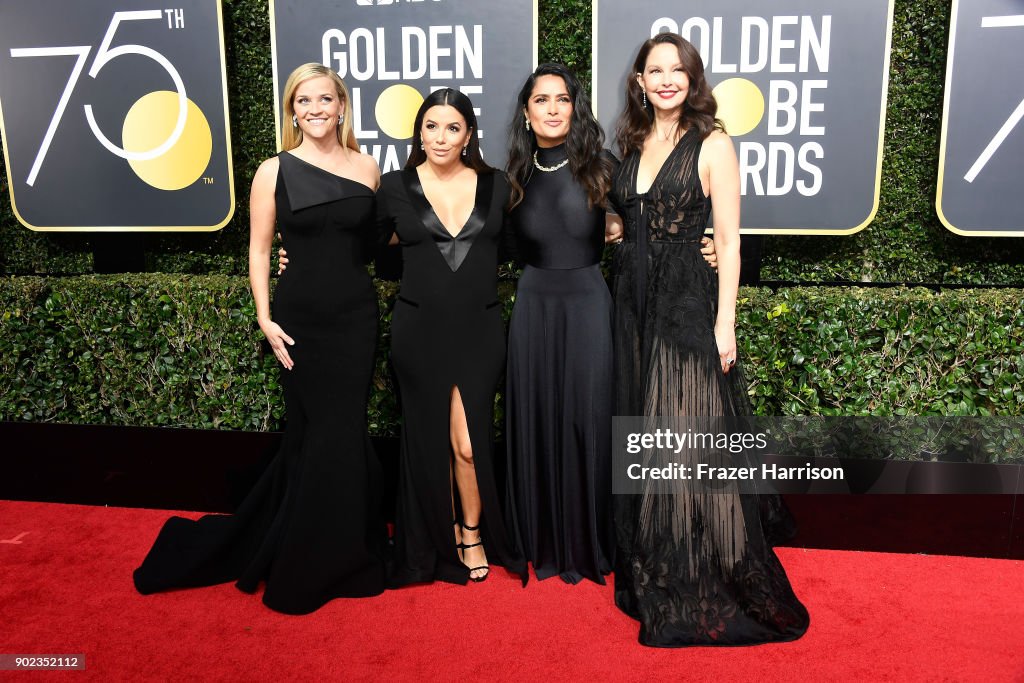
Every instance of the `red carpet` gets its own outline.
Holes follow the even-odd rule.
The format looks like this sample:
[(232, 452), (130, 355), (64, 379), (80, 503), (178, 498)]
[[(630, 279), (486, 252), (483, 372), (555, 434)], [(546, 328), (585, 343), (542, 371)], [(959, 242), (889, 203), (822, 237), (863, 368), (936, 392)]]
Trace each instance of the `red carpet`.
[(846, 552), (781, 548), (778, 552), (797, 593), (811, 612), (811, 626), (804, 638), (793, 643), (742, 648), (649, 649), (636, 644), (637, 625), (614, 608), (610, 586), (566, 585), (556, 579), (524, 587), (500, 569), (486, 583), (464, 587), (439, 584), (410, 588), (363, 600), (336, 600), (311, 616), (291, 617), (268, 611), (259, 600), (228, 585), (142, 597), (134, 592), (131, 577), (168, 513), (159, 511), (9, 502), (0, 501), (0, 654), (86, 654), (86, 672), (0, 673), (3, 678), (129, 680), (289, 680), (330, 679), (529, 680), (540, 676), (574, 680), (947, 680), (1024, 681), (1024, 561)]

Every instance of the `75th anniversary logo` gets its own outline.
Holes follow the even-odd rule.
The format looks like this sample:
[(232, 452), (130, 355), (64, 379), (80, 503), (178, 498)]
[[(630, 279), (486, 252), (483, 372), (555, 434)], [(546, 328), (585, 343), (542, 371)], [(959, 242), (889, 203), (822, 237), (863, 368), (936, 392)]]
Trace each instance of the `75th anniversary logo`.
[(221, 10), (217, 0), (173, 0), (165, 6), (153, 0), (108, 0), (83, 3), (76, 0), (0, 0), (0, 125), (12, 204), (19, 221), (33, 230), (88, 231), (205, 231), (221, 229), (230, 219), (234, 211)]

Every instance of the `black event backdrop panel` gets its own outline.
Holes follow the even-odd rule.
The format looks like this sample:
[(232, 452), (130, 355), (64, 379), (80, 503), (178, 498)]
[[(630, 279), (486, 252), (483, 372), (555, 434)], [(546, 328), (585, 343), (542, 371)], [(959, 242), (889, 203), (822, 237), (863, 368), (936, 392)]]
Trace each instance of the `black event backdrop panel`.
[(446, 87), (458, 89), (470, 96), (479, 119), (481, 148), (489, 164), (503, 167), (506, 157), (506, 133), (519, 88), (536, 64), (537, 36), (537, 0), (504, 0), (500, 3), (469, 0), (270, 0), (278, 142), (281, 128), (280, 105), (286, 78), (295, 67), (308, 62), (322, 63), (336, 70), (344, 79), (353, 99), (355, 133), (364, 150), (375, 157), (384, 173), (402, 167), (408, 158), (414, 115), (427, 93)]
[(950, 230), (961, 235), (984, 236), (1024, 236), (1024, 194), (1021, 183), (1024, 172), (1024, 83), (1020, 76), (1024, 69), (1024, 0), (954, 0), (951, 18), (936, 206), (939, 219)]
[(18, 220), (35, 230), (132, 231), (216, 230), (228, 223), (234, 210), (221, 9), (217, 0), (179, 0), (170, 9), (151, 0), (37, 0), (0, 0), (0, 118), (12, 203)]
[(719, 103), (719, 114), (734, 142), (741, 167), (742, 233), (850, 234), (865, 228), (873, 219), (878, 208), (894, 0), (694, 0), (594, 0), (593, 73), (597, 114), (610, 135), (624, 103), (625, 79), (633, 77), (632, 66), (641, 42), (664, 31), (681, 34), (700, 51), (708, 80)]

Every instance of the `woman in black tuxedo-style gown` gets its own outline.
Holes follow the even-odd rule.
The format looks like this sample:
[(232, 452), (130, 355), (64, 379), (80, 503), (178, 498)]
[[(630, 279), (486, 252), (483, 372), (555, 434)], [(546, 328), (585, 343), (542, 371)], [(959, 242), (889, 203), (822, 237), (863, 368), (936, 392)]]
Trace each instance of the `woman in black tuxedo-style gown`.
[[(431, 94), (417, 113), (413, 152), (405, 169), (384, 175), (378, 195), (378, 213), (384, 234), (394, 231), (402, 250), (403, 274), (391, 324), (392, 360), (398, 383), (403, 418), (395, 532), (395, 555), (389, 579), (391, 586), (436, 580), (461, 583), (486, 579), (489, 560), (525, 577), (525, 564), (516, 551), (497, 488), (493, 444), (493, 412), (496, 389), (505, 364), (505, 334), (497, 292), (497, 267), (505, 233), (504, 209), (510, 192), (504, 175), (483, 164), (476, 136), (476, 121), (468, 97), (447, 88)], [(472, 206), (468, 218), (448, 214)]]

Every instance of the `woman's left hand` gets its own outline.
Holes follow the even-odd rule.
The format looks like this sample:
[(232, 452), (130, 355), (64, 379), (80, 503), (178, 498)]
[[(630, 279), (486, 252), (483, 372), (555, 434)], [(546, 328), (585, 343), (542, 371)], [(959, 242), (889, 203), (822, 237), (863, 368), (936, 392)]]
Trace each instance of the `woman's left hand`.
[(716, 342), (719, 352), (721, 365), (723, 373), (727, 374), (735, 364), (737, 355), (736, 342), (734, 324), (720, 321), (716, 323), (714, 331)]

